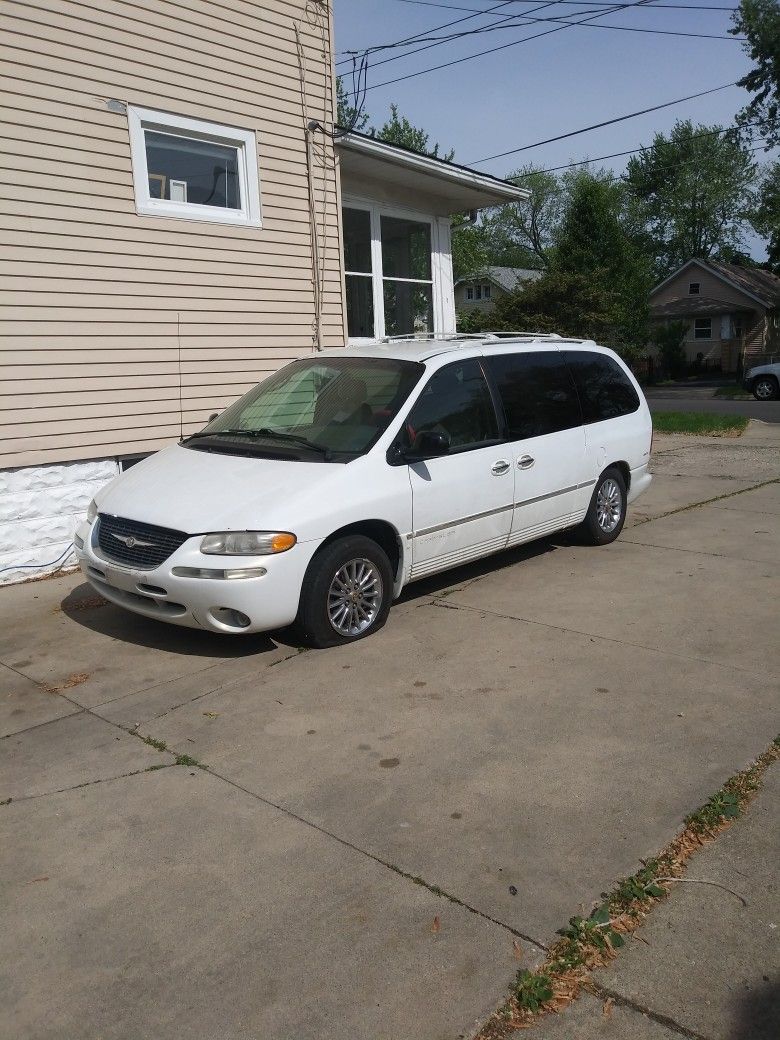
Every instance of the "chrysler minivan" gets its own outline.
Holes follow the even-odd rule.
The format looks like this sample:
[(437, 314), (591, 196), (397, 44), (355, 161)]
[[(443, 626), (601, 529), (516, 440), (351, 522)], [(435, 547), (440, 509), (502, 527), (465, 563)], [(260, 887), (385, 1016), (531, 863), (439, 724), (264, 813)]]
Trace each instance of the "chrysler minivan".
[(652, 428), (649, 409), (635, 378), (615, 353), (592, 342), (550, 336), (520, 335), (510, 338), (424, 338), (321, 352), (289, 363), (208, 422), (207, 426), (130, 468), (97, 494), (74, 540), (80, 564), (89, 582), (109, 601), (148, 617), (228, 635), (278, 629), (295, 623), (307, 644), (322, 647), (362, 638), (383, 626), (392, 602), (409, 582), (567, 528), (580, 527), (585, 539), (599, 546), (615, 540), (623, 527), (627, 505), (648, 487)]

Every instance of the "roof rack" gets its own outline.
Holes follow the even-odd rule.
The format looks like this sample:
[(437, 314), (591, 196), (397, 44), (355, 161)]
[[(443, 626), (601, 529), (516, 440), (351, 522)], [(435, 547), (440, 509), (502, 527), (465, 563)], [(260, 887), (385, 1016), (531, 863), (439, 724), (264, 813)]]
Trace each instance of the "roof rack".
[(577, 337), (564, 337), (556, 333), (545, 333), (529, 331), (505, 331), (501, 330), (478, 333), (416, 333), (383, 337), (379, 342), (388, 343), (413, 343), (461, 341), (465, 342), (474, 341), (481, 342), (488, 341), (499, 341), (504, 339), (529, 341), (570, 342), (586, 342)]

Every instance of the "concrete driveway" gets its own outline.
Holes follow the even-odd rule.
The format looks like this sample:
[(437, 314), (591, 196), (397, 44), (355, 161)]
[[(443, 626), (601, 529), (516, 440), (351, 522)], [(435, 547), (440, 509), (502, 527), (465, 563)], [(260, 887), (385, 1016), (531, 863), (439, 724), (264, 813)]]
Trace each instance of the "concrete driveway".
[(763, 749), (777, 730), (777, 631), (780, 483), (780, 437), (754, 424), (740, 441), (656, 437), (655, 481), (618, 542), (604, 549), (584, 548), (568, 537), (546, 540), (410, 589), (378, 635), (346, 649), (300, 652), (290, 640), (260, 637), (229, 641), (158, 625), (105, 604), (74, 575), (0, 591), (0, 802), (0, 931), (0, 1035), (23, 1039), (205, 1040), (443, 1040), (469, 1036), (503, 998), (518, 966), (533, 966), (560, 926), (669, 840), (684, 816)]

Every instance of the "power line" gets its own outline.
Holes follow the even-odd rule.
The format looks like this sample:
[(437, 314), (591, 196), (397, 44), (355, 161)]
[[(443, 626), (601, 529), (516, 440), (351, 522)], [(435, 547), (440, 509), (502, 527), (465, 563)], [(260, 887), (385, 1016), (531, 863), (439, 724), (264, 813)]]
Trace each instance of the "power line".
[[(654, 3), (653, 9), (663, 9), (732, 12), (739, 9), (735, 6), (726, 6), (668, 3)], [(466, 7), (440, 2), (436, 0), (396, 0), (396, 2), (456, 10), (469, 11), (476, 13), (488, 13), (489, 8), (481, 9)], [(566, 0), (557, 0), (558, 4), (577, 6), (613, 6), (606, 0)]]
[(617, 5), (610, 9), (604, 10), (575, 22), (569, 22), (530, 36), (524, 37), (518, 40), (481, 51), (438, 65), (430, 67), (369, 86), (366, 90), (371, 90), (396, 83), (471, 60), (475, 58), (500, 51), (541, 38), (574, 26), (579, 25), (615, 11), (638, 7), (653, 2), (653, 0), (637, 0), (637, 2)]
[[(515, 180), (522, 180), (539, 173), (551, 173), (569, 169), (579, 166), (651, 151), (654, 146), (643, 146), (619, 152), (560, 165), (555, 167), (535, 170), (530, 173), (511, 178)], [(695, 134), (681, 140), (681, 143), (738, 131), (758, 124), (757, 121)], [(754, 143), (754, 139), (747, 143)], [(757, 150), (751, 148), (751, 152)]]
[[(466, 21), (472, 20), (477, 16), (488, 14), (517, 2), (519, 0), (503, 0), (503, 2), (446, 23), (431, 27), (412, 36), (389, 44), (368, 48), (365, 53), (383, 49), (392, 48), (415, 42), (421, 42), (429, 33), (438, 31)], [(363, 52), (344, 51), (339, 53), (350, 55)], [(343, 64), (348, 58), (336, 63), (336, 65)]]
[(659, 110), (736, 86), (736, 81), (727, 84), (653, 106), (594, 124), (572, 131), (477, 160), (469, 161), (467, 165), (472, 166), (519, 153), (537, 147), (569, 138)]
[[(377, 68), (382, 65), (404, 59), (442, 44), (466, 37), (500, 30), (513, 29), (518, 26), (540, 23), (558, 23), (563, 27), (574, 27), (581, 26), (586, 28), (693, 38), (723, 40), (729, 42), (745, 42), (745, 38), (728, 35), (691, 32), (680, 30), (668, 30), (640, 27), (567, 21), (574, 15), (564, 17), (554, 16), (535, 18), (529, 16), (532, 12), (525, 14), (508, 16), (499, 22), (483, 27), (441, 37), (430, 37), (428, 44), (398, 55), (394, 55), (372, 63), (372, 68)], [(596, 18), (608, 14), (609, 9), (593, 14)], [(542, 7), (552, 6), (561, 0), (552, 0)], [(419, 0), (408, 0), (408, 2), (419, 2)], [(616, 10), (614, 5), (610, 10)]]

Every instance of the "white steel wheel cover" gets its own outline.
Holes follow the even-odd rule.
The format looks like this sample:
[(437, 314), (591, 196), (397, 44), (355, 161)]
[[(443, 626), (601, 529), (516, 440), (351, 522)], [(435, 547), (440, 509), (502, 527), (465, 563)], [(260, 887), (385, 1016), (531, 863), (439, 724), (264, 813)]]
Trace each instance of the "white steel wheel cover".
[(374, 622), (382, 605), (383, 597), (383, 583), (379, 569), (370, 559), (358, 558), (343, 564), (334, 575), (329, 588), (327, 598), (327, 614), (331, 626), (340, 636), (353, 637), (363, 634)]
[(614, 478), (607, 478), (598, 489), (596, 501), (596, 514), (599, 527), (606, 535), (614, 531), (620, 522), (623, 506), (623, 498), (620, 486)]

